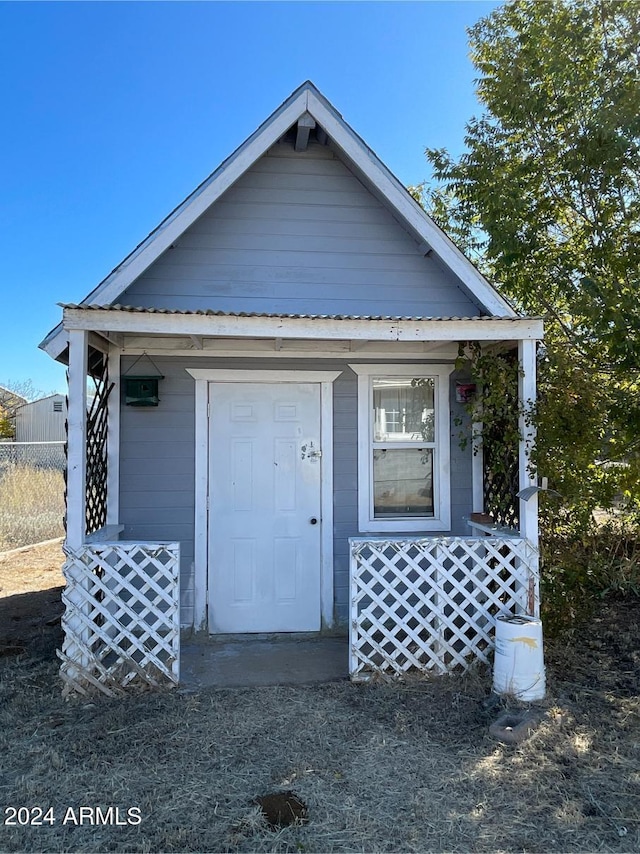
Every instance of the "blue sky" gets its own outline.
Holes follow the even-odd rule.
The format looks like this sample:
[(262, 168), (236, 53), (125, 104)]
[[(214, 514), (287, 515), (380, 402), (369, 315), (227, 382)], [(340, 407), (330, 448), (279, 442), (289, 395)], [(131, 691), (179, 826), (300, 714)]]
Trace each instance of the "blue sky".
[(36, 347), (61, 317), (57, 303), (79, 301), (117, 264), (302, 82), (310, 78), (405, 185), (430, 177), (424, 147), (445, 147), (457, 154), (462, 153), (465, 122), (479, 110), (474, 94), (474, 70), (468, 57), (466, 29), (497, 6), (497, 2), (453, 2), (284, 2), (0, 3), (0, 79), (4, 129), (0, 137), (0, 283), (4, 320), (0, 346), (0, 382), (30, 380), (45, 392), (66, 389), (64, 370)]

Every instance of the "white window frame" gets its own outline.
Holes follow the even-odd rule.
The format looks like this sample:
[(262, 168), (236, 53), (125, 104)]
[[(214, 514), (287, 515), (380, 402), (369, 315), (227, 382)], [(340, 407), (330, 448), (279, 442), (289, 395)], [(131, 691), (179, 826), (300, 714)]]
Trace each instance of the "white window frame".
[[(435, 364), (410, 365), (404, 364), (350, 364), (349, 367), (358, 375), (358, 520), (360, 533), (412, 533), (433, 531), (446, 532), (451, 530), (450, 441), (450, 409), (449, 378), (455, 365)], [(417, 379), (430, 378), (434, 379), (435, 430), (435, 442), (433, 471), (434, 515), (422, 517), (399, 517), (395, 519), (374, 519), (373, 498), (373, 377), (409, 377)]]

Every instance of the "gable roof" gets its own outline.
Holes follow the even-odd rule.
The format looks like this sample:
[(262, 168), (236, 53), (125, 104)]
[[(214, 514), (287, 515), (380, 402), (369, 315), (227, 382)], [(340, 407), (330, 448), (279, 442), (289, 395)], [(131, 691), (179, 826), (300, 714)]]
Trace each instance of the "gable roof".
[(29, 401), (25, 399), (23, 403), (16, 407), (16, 410), (21, 409), (26, 406), (30, 406), (34, 404), (38, 404), (44, 401), (49, 400), (55, 398), (61, 398), (64, 402), (66, 395), (57, 392)]
[[(205, 180), (148, 235), (82, 302), (84, 306), (115, 304), (122, 293), (261, 157), (294, 125), (301, 120), (307, 126), (314, 120), (329, 137), (333, 145), (350, 166), (376, 191), (393, 214), (417, 239), (437, 254), (491, 316), (518, 317), (517, 313), (436, 224), (412, 197), (401, 183), (310, 81), (306, 81), (287, 98), (280, 107)], [(65, 347), (60, 323), (39, 346), (56, 359)]]

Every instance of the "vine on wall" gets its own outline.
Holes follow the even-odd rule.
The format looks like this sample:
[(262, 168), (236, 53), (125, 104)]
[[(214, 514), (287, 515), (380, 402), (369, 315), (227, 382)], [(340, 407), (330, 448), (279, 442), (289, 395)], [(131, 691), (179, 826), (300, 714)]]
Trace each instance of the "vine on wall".
[(516, 497), (519, 488), (518, 471), (518, 453), (520, 437), (519, 418), (521, 411), (518, 394), (519, 363), (515, 351), (500, 352), (483, 350), (479, 342), (460, 342), (455, 368), (466, 371), (476, 385), (476, 394), (464, 406), (473, 423), (482, 425), (479, 431), (475, 428), (471, 435), (466, 431), (459, 433), (460, 446), (465, 449), (471, 441), (482, 443), (484, 478), (484, 511), (492, 516), (497, 523), (509, 527), (517, 527), (519, 522), (518, 511), (519, 503)]

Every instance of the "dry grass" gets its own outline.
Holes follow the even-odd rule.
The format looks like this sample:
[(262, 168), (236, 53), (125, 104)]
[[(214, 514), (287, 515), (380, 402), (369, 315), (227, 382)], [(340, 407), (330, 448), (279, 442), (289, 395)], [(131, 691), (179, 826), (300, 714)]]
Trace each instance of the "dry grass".
[[(0, 743), (3, 771), (0, 800), (5, 804), (54, 807), (56, 826), (0, 829), (0, 850), (7, 851), (522, 851), (631, 851), (640, 849), (640, 661), (637, 646), (640, 612), (637, 599), (603, 606), (599, 620), (574, 635), (571, 643), (547, 647), (549, 694), (542, 724), (529, 740), (518, 746), (501, 745), (489, 738), (488, 727), (500, 710), (486, 705), (490, 682), (482, 673), (404, 685), (336, 683), (322, 686), (211, 690), (196, 694), (140, 695), (121, 700), (62, 701), (53, 650), (60, 639), (56, 628), (44, 628), (32, 638), (29, 651), (0, 665)], [(270, 831), (253, 802), (256, 796), (275, 790), (292, 790), (309, 806), (309, 824)], [(66, 807), (140, 807), (143, 820), (140, 826), (82, 827), (61, 824)]]
[(8, 467), (0, 477), (0, 551), (59, 537), (63, 535), (64, 497), (64, 480), (62, 472), (55, 469), (41, 469), (24, 465)]

